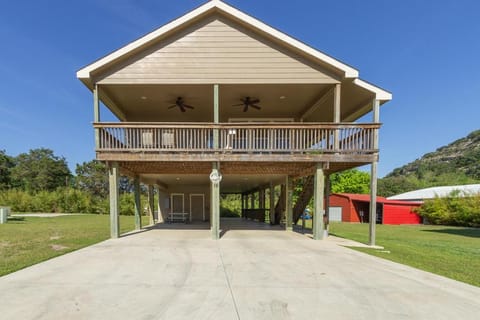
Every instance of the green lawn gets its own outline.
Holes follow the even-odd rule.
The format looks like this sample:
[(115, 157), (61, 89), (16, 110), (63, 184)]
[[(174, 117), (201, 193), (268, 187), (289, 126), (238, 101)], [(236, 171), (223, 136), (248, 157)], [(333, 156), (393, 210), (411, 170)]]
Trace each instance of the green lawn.
[[(356, 250), (414, 267), (478, 286), (480, 286), (480, 229), (444, 226), (416, 225), (401, 226), (385, 225), (376, 225), (377, 244), (383, 246), (386, 250), (379, 250), (363, 248), (354, 248)], [(368, 224), (330, 223), (330, 234), (366, 243), (368, 242)]]
[[(37, 263), (102, 241), (110, 237), (109, 220), (109, 215), (73, 215), (52, 218), (40, 217), (22, 217), (9, 219), (7, 224), (0, 224), (0, 276), (4, 275)], [(120, 228), (123, 233), (134, 229), (134, 216), (120, 216)], [(142, 217), (144, 225), (148, 223), (148, 217)]]

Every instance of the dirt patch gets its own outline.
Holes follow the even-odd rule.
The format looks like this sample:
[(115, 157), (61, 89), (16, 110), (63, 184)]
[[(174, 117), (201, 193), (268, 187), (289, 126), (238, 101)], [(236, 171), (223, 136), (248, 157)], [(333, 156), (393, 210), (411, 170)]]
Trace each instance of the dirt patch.
[(50, 240), (57, 240), (61, 238), (60, 236), (52, 236), (51, 235)]
[(10, 246), (10, 243), (6, 241), (2, 241), (1, 243), (0, 241), (0, 248), (5, 248)]
[(56, 244), (52, 244), (51, 247), (52, 249), (56, 251), (59, 251), (64, 250), (69, 248), (66, 246)]

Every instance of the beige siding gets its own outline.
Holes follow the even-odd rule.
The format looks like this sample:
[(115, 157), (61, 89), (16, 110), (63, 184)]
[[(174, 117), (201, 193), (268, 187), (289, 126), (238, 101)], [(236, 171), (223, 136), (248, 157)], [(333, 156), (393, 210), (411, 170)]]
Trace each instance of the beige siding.
[(246, 30), (229, 22), (218, 19), (212, 19), (207, 23), (196, 26), (184, 33), (180, 38), (157, 44), (141, 57), (133, 57), (117, 70), (110, 71), (100, 78), (103, 84), (118, 84), (141, 83), (153, 84), (182, 83), (196, 84), (201, 83), (218, 83), (222, 84), (237, 83), (331, 83), (338, 82), (326, 74), (301, 61), (300, 57), (288, 52), (283, 51), (273, 44)]

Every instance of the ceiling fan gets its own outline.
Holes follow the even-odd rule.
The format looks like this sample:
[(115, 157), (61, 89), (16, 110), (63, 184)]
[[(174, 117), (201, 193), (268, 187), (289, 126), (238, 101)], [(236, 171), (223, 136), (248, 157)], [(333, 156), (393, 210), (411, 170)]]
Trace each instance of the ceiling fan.
[(256, 108), (254, 109), (260, 110), (261, 108), (261, 107), (257, 105), (260, 101), (257, 97), (257, 99), (247, 96), (247, 97), (240, 99), (243, 102), (240, 104), (232, 105), (235, 106), (244, 106), (243, 111), (243, 112), (247, 112), (249, 107)]
[(172, 105), (167, 108), (169, 109), (173, 109), (171, 108), (178, 107), (181, 111), (182, 112), (186, 112), (186, 109), (194, 109), (194, 107), (186, 104), (182, 97), (177, 97), (175, 104)]

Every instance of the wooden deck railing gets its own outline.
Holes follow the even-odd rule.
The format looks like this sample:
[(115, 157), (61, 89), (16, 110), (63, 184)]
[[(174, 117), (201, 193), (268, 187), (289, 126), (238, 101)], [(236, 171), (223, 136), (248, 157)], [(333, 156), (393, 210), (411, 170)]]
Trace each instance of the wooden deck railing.
[(229, 152), (234, 153), (371, 153), (376, 152), (373, 145), (374, 132), (381, 126), (377, 124), (361, 124), (343, 123), (339, 124), (325, 123), (283, 123), (279, 124), (265, 123), (224, 123), (220, 124), (204, 123), (126, 123), (95, 123), (94, 127), (98, 132), (97, 152), (168, 152), (197, 153)]

